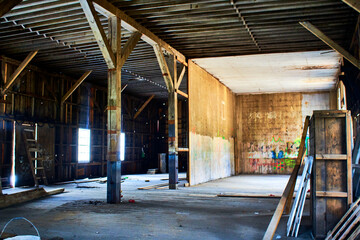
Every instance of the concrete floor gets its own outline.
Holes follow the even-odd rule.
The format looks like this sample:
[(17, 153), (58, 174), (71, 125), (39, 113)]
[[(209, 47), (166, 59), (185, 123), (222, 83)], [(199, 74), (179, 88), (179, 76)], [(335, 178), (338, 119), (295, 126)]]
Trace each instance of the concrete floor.
[[(264, 233), (278, 203), (279, 199), (260, 198), (225, 198), (215, 197), (220, 193), (269, 193), (276, 194), (281, 193), (287, 182), (289, 176), (251, 176), (243, 175), (222, 179), (191, 187), (180, 187), (177, 191), (168, 189), (136, 190), (140, 187), (166, 182), (167, 175), (163, 174), (155, 175), (128, 175), (128, 179), (122, 184), (124, 198), (122, 204), (116, 205), (106, 203), (106, 185), (96, 182), (49, 187), (47, 189), (64, 187), (67, 192), (60, 194), (0, 210), (0, 229), (13, 217), (26, 217), (36, 225), (42, 237), (49, 238), (59, 237), (66, 239), (262, 239)], [(34, 233), (30, 226), (20, 221), (11, 225), (5, 232), (19, 234), (25, 234)], [(300, 230), (298, 239), (310, 239), (309, 212), (307, 205)], [(286, 224), (288, 217), (283, 215), (274, 239), (293, 239), (286, 237)], [(134, 199), (136, 203), (129, 203), (129, 199)], [(18, 191), (9, 189), (3, 192)]]

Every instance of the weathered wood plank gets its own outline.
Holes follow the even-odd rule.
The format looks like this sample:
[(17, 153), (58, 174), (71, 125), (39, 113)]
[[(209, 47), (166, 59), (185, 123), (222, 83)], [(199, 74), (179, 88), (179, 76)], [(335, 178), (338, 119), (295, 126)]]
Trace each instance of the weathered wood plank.
[(174, 88), (178, 89), (180, 86), (186, 71), (186, 66), (184, 66), (178, 79), (176, 83), (176, 87)]
[(288, 196), (289, 195), (291, 191), (291, 187), (293, 186), (293, 182), (296, 182), (297, 177), (300, 166), (298, 164), (296, 165), (295, 165), (294, 169), (287, 184), (285, 189), (279, 202), (272, 218), (264, 235), (263, 240), (268, 240), (272, 239), (275, 233), (277, 227), (279, 223), (281, 217), (283, 213)]
[(175, 92), (181, 95), (186, 98), (188, 98), (188, 94), (187, 94), (182, 91), (178, 89), (174, 91), (177, 91)]
[[(301, 139), (299, 150), (296, 162), (296, 164), (300, 165), (302, 164), (303, 154), (305, 153), (306, 147), (305, 142), (309, 126), (310, 120), (310, 116), (306, 116), (304, 124), (304, 126)], [(290, 193), (288, 196), (288, 197), (285, 209), (286, 214), (289, 214), (291, 209), (292, 198), (291, 196), (293, 195), (296, 182), (296, 180), (291, 187)]]
[(360, 13), (360, 2), (357, 0), (342, 0), (343, 2), (347, 4), (354, 9)]
[(299, 22), (301, 25), (312, 33), (326, 44), (332, 48), (340, 54), (356, 67), (359, 69), (360, 69), (360, 63), (358, 59), (357, 59), (353, 56), (347, 51), (335, 42), (328, 37), (322, 32), (317, 28), (309, 22)]
[(161, 47), (159, 45), (155, 44), (153, 47), (156, 56), (162, 73), (167, 87), (168, 91), (169, 92), (173, 91), (174, 87), (173, 80), (167, 64)]
[(95, 39), (96, 39), (100, 49), (107, 64), (109, 69), (114, 69), (116, 65), (116, 58), (112, 50), (108, 40), (105, 33), (103, 29), (100, 21), (95, 10), (94, 6), (90, 0), (79, 0), (89, 24), (93, 32)]
[(129, 38), (125, 44), (121, 51), (121, 67), (125, 63), (131, 53), (140, 39), (142, 35), (140, 32), (134, 32)]
[(91, 74), (92, 70), (85, 72), (76, 82), (64, 96), (62, 97), (61, 104), (63, 104), (69, 97), (81, 84), (87, 77)]
[(316, 196), (319, 197), (334, 197), (347, 198), (348, 196), (347, 192), (330, 191), (316, 191)]
[(321, 160), (327, 160), (325, 159), (334, 160), (347, 160), (348, 156), (345, 154), (316, 154), (316, 159)]
[(5, 194), (1, 196), (0, 197), (0, 208), (3, 208), (22, 203), (26, 202), (40, 198), (64, 192), (64, 188), (63, 188), (52, 190), (48, 192), (43, 188), (36, 188), (38, 189), (27, 190), (29, 191), (24, 191), (12, 194)]
[(150, 96), (140, 108), (136, 113), (134, 117), (135, 120), (145, 108), (150, 102), (154, 97), (156, 95), (151, 95), (153, 96)]
[(34, 51), (30, 53), (29, 53), (27, 57), (24, 60), (18, 67), (15, 71), (10, 77), (7, 81), (6, 85), (4, 87), (1, 92), (1, 95), (7, 94), (6, 93), (13, 85), (18, 76), (19, 76), (29, 63), (35, 56), (38, 52), (39, 51)]

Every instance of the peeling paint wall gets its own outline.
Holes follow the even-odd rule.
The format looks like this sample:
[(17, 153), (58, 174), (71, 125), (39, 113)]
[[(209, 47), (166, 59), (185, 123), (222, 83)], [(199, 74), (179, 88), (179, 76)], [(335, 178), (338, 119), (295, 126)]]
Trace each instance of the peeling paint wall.
[(234, 174), (234, 111), (235, 95), (226, 87), (215, 78), (191, 61), (189, 61), (189, 109), (190, 119), (189, 123), (190, 135), (190, 161), (189, 168), (191, 185), (197, 184), (216, 179), (227, 177)]
[(294, 167), (301, 139), (303, 124), (306, 115), (312, 115), (312, 110), (325, 110), (333, 107), (333, 94), (328, 92), (320, 93), (285, 93), (271, 94), (249, 95), (240, 95), (236, 97), (236, 173), (275, 174), (273, 173), (286, 174), (291, 173)]

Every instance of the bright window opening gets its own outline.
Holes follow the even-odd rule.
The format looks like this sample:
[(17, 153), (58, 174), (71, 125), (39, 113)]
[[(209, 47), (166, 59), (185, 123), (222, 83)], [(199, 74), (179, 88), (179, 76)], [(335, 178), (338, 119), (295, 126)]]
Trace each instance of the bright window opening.
[(78, 162), (81, 163), (89, 163), (90, 161), (90, 129), (87, 129), (79, 128), (78, 141)]
[(121, 133), (120, 138), (120, 160), (123, 161), (124, 161), (125, 157), (125, 133)]

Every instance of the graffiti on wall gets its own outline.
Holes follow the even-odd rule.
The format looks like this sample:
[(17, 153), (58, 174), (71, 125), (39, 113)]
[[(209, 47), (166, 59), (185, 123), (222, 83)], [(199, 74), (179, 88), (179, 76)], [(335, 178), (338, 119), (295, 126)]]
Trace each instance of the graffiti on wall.
[(300, 145), (301, 139), (297, 138), (293, 141), (287, 141), (283, 140), (280, 136), (272, 136), (267, 142), (247, 143), (244, 150), (246, 157), (249, 161), (249, 172), (258, 173), (276, 173), (280, 172), (294, 168)]

